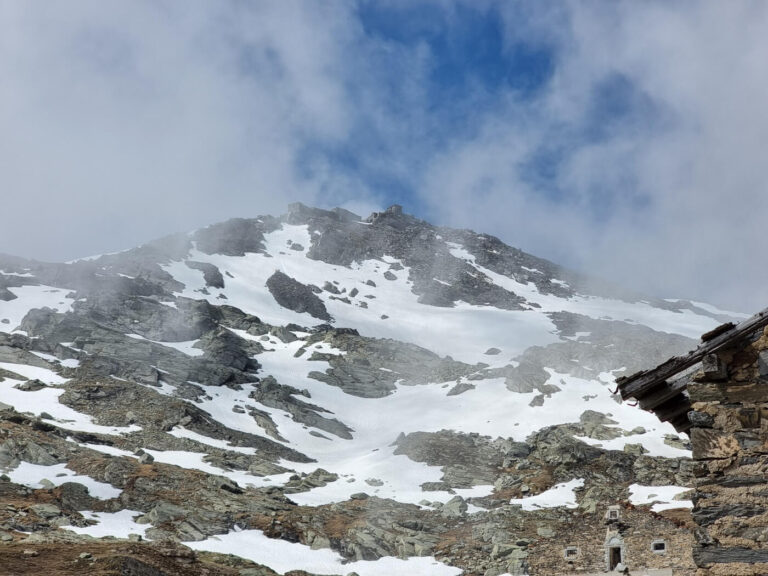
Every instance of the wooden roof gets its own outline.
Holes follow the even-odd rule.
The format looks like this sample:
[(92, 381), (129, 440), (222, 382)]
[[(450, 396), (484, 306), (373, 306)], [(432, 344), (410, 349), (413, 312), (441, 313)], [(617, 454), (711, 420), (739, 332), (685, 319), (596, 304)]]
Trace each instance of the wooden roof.
[(671, 422), (679, 432), (687, 431), (691, 426), (686, 413), (691, 409), (686, 389), (691, 374), (680, 374), (702, 361), (707, 356), (732, 345), (741, 339), (768, 325), (768, 308), (737, 325), (730, 323), (724, 324), (703, 335), (701, 344), (697, 348), (686, 355), (673, 357), (655, 368), (638, 372), (630, 376), (617, 378), (616, 383), (623, 399), (635, 398), (642, 409), (653, 411), (663, 421)]

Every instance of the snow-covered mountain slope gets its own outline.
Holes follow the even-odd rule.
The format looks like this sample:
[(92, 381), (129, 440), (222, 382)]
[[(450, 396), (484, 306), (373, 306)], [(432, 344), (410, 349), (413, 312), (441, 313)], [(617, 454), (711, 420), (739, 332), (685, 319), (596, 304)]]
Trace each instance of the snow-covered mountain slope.
[[(438, 530), (467, 513), (484, 523), (498, 506), (520, 505), (521, 513), (563, 506), (590, 510), (596, 496), (629, 503), (632, 494), (649, 494), (648, 485), (669, 487), (655, 492), (676, 496), (687, 480), (685, 440), (653, 416), (621, 402), (612, 392), (614, 378), (693, 348), (700, 334), (739, 315), (701, 304), (651, 299), (602, 284), (474, 232), (433, 227), (394, 208), (364, 219), (343, 210), (325, 211), (294, 205), (286, 216), (229, 221), (185, 235), (172, 236), (125, 252), (57, 265), (0, 257), (0, 407), (8, 424), (0, 451), (0, 467), (13, 482), (40, 489), (43, 476), (81, 483), (92, 490), (71, 512), (63, 508), (56, 524), (84, 533), (195, 540), (197, 549), (238, 550), (207, 538), (229, 532), (233, 543), (243, 541), (241, 529), (254, 530), (254, 543), (266, 532), (362, 561), (381, 556), (429, 556), (439, 549), (444, 560), (470, 573), (476, 566), (447, 554), (434, 537), (405, 546), (402, 534), (379, 534), (372, 544), (357, 525), (338, 536), (323, 519), (367, 499), (380, 516), (393, 517), (405, 510), (417, 510)], [(457, 574), (456, 569), (432, 560), (422, 573)], [(355, 563), (358, 574), (385, 573), (385, 564)], [(296, 566), (311, 570), (313, 554), (298, 553)], [(264, 520), (275, 513), (284, 515), (289, 529)], [(295, 520), (301, 507), (313, 507), (312, 520)], [(647, 506), (675, 507), (667, 500), (645, 499)], [(30, 437), (25, 421), (46, 434)], [(318, 561), (326, 571), (331, 552)]]

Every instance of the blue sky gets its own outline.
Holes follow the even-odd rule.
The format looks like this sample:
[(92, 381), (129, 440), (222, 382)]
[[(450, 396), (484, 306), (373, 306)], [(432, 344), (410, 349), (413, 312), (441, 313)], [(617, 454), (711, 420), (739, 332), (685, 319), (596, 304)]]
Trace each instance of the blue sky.
[(765, 305), (752, 287), (768, 280), (768, 272), (752, 262), (754, 246), (761, 246), (768, 201), (763, 154), (768, 134), (766, 66), (768, 5), (761, 1), (689, 2), (438, 0), (343, 0), (327, 3), (293, 0), (257, 2), (105, 2), (77, 0), (63, 5), (0, 0), (0, 179), (6, 216), (0, 230), (0, 251), (44, 259), (59, 260), (129, 247), (155, 237), (232, 217), (282, 212), (292, 200), (323, 207), (343, 206), (363, 214), (396, 203), (429, 222), (489, 232), (527, 251), (658, 295), (706, 300), (748, 311)]

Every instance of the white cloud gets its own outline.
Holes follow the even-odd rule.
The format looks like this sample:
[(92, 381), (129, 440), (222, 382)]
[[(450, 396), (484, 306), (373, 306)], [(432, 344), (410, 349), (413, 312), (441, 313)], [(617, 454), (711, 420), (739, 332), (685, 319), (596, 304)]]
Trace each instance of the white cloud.
[[(67, 258), (128, 247), (157, 236), (231, 217), (280, 212), (295, 199), (320, 206), (344, 205), (362, 211), (392, 203), (392, 184), (413, 190), (424, 219), (490, 232), (527, 250), (665, 296), (693, 297), (747, 310), (764, 305), (754, 287), (768, 282), (768, 268), (755, 263), (768, 208), (763, 157), (768, 126), (768, 69), (764, 65), (768, 8), (764, 2), (580, 2), (554, 3), (464, 2), (468, 6), (500, 17), (506, 34), (504, 49), (511, 52), (519, 42), (554, 48), (553, 75), (540, 91), (525, 95), (510, 88), (489, 98), (483, 87), (467, 83), (462, 102), (436, 101), (427, 84), (439, 54), (425, 42), (405, 44), (368, 33), (360, 18), (362, 2), (161, 3), (144, 1), (116, 4), (82, 0), (64, 5), (0, 0), (0, 181), (5, 219), (0, 227), (0, 251), (44, 258)], [(612, 78), (626, 85), (634, 112), (610, 122), (598, 120), (608, 103), (597, 98)], [(434, 0), (446, 13), (435, 26), (461, 25), (457, 2)], [(531, 157), (541, 153), (552, 162), (549, 179), (531, 178)], [(406, 12), (412, 4), (395, 0), (385, 5)]]
[[(559, 46), (555, 75), (542, 95), (532, 103), (514, 102), (505, 109), (488, 111), (481, 120), (485, 128), (476, 140), (455, 142), (448, 153), (437, 156), (425, 174), (423, 193), (441, 219), (464, 226), (471, 207), (473, 227), (487, 221), (490, 231), (533, 251), (661, 295), (709, 299), (749, 311), (766, 305), (758, 288), (768, 280), (768, 270), (755, 262), (768, 212), (764, 157), (768, 120), (763, 108), (768, 96), (768, 71), (763, 62), (768, 49), (768, 6), (761, 2), (644, 3), (570, 3), (567, 18), (549, 13), (534, 15), (535, 21), (566, 24), (544, 35)], [(616, 122), (605, 137), (595, 142), (573, 137), (588, 120), (598, 87), (610, 76), (620, 75), (653, 104), (653, 112)], [(554, 140), (566, 146), (563, 163), (557, 168), (554, 184), (563, 193), (555, 201), (523, 178), (521, 162), (544, 143)], [(513, 35), (520, 21), (507, 21)]]
[(108, 5), (97, 1), (42, 5), (7, 1), (0, 4), (0, 75), (6, 88), (0, 94), (0, 167), (6, 218), (0, 231), (0, 243), (5, 251), (52, 259), (84, 255), (100, 239), (100, 250), (123, 248), (165, 233), (229, 217), (282, 211), (290, 200), (317, 201), (317, 183), (297, 169), (298, 156), (305, 141), (334, 142), (347, 134), (350, 104), (344, 86), (344, 47), (356, 32), (345, 4), (337, 8), (296, 2), (250, 4), (193, 2), (175, 3), (137, 2)]

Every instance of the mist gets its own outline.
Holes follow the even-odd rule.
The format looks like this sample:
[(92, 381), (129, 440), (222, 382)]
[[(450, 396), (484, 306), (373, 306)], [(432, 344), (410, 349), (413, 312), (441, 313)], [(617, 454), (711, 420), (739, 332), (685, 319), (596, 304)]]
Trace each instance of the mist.
[[(768, 9), (763, 2), (631, 2), (533, 3), (434, 1), (415, 7), (410, 3), (337, 2), (325, 7), (310, 2), (173, 4), (141, 2), (108, 5), (83, 0), (65, 5), (0, 1), (0, 183), (3, 201), (0, 252), (46, 260), (63, 260), (129, 248), (153, 238), (230, 218), (282, 213), (293, 200), (325, 208), (339, 205), (361, 214), (398, 202), (420, 219), (490, 233), (531, 253), (656, 296), (701, 300), (748, 313), (766, 305), (755, 288), (768, 282), (768, 272), (758, 258), (768, 206), (763, 156), (768, 130), (768, 72), (766, 68)], [(474, 25), (486, 36), (498, 35), (497, 57), (505, 74), (497, 75), (495, 59), (474, 60), (476, 37), (466, 33)]]

